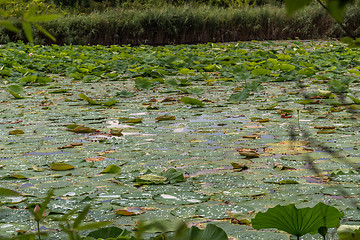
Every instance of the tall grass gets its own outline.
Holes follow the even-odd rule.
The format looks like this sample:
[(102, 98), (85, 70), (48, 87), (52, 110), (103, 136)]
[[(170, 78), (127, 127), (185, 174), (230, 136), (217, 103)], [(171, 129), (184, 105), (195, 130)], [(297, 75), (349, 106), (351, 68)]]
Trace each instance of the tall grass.
[[(92, 45), (99, 44), (107, 45), (116, 44), (130, 44), (134, 45), (145, 44), (157, 45), (170, 44), (241, 41), (256, 40), (291, 39), (297, 38), (302, 39), (335, 38), (345, 36), (342, 31), (325, 11), (318, 7), (311, 6), (291, 17), (287, 16), (285, 9), (281, 7), (269, 6), (264, 6), (248, 8), (224, 8), (205, 5), (200, 5), (196, 7), (189, 5), (176, 6), (166, 5), (162, 8), (129, 9), (119, 8), (101, 12), (96, 12), (86, 15), (67, 15), (54, 21), (42, 25), (57, 38), (57, 44), (88, 44)], [(357, 35), (360, 30), (357, 24), (360, 19), (360, 13), (355, 9), (350, 9), (344, 23)], [(9, 41), (25, 40), (23, 33), (15, 34), (1, 29), (0, 42), (5, 43)], [(35, 43), (40, 44), (52, 44), (51, 40), (34, 30), (36, 38)]]

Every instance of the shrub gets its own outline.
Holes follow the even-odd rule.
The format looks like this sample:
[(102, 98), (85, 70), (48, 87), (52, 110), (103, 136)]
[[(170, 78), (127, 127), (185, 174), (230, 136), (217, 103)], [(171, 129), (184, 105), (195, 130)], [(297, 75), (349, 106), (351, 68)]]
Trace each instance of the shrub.
[[(253, 40), (298, 39), (338, 38), (345, 35), (326, 12), (318, 7), (311, 6), (291, 17), (287, 16), (285, 9), (273, 6), (258, 7), (243, 9), (213, 7), (204, 5), (195, 7), (189, 5), (175, 6), (168, 5), (163, 8), (133, 9), (113, 9), (102, 13), (96, 12), (86, 15), (67, 15), (54, 21), (42, 24), (57, 40), (57, 44), (89, 44), (93, 45), (100, 44), (106, 45), (117, 44), (131, 44), (135, 45), (144, 44), (159, 45), (168, 44), (242, 41)], [(349, 9), (344, 22), (356, 35), (360, 30), (356, 24), (360, 16), (356, 9)], [(23, 33), (12, 33), (2, 29), (0, 42), (5, 43), (10, 41), (25, 40)], [(36, 39), (35, 44), (51, 44), (52, 42), (36, 30), (33, 31)]]

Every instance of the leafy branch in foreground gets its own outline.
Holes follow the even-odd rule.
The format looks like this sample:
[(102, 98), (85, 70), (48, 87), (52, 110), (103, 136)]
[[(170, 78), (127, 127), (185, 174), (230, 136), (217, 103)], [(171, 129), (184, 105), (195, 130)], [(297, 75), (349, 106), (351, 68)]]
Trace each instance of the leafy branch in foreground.
[(312, 208), (305, 208), (297, 209), (294, 204), (283, 206), (279, 205), (273, 208), (268, 209), (266, 213), (259, 212), (252, 221), (252, 225), (254, 229), (273, 228), (285, 231), (290, 234), (295, 235), (298, 240), (302, 236), (308, 233), (314, 234), (319, 233), (325, 237), (328, 228), (335, 228), (340, 226), (340, 219), (344, 214), (334, 207), (326, 205), (320, 202)]
[[(43, 22), (51, 21), (56, 19), (61, 16), (57, 14), (51, 14), (37, 15), (36, 12), (37, 9), (35, 5), (32, 5), (28, 10), (24, 12), (22, 19), (16, 19), (16, 22), (20, 22), (22, 24), (22, 28), (26, 37), (29, 42), (33, 42), (32, 25), (49, 38), (54, 41), (56, 41), (55, 37), (52, 35), (38, 23)], [(0, 25), (10, 31), (14, 32), (18, 32), (21, 30), (15, 26), (14, 23), (8, 20), (0, 20)], [(3, 4), (10, 3), (11, 0), (0, 0), (0, 4)]]

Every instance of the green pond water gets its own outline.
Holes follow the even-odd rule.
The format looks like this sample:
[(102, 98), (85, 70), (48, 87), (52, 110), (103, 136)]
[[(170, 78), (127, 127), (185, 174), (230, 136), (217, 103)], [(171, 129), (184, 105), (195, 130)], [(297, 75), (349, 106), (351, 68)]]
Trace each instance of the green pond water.
[[(270, 42), (243, 42), (227, 44), (186, 45), (161, 47), (99, 46), (32, 46), (21, 44), (8, 44), (0, 47), (0, 74), (2, 78), (0, 86), (0, 188), (10, 189), (20, 193), (15, 198), (0, 194), (0, 235), (11, 236), (19, 230), (33, 231), (37, 228), (26, 206), (41, 202), (51, 188), (56, 189), (45, 214), (59, 216), (73, 209), (91, 204), (91, 209), (85, 221), (101, 221), (112, 220), (114, 226), (131, 229), (141, 220), (158, 219), (182, 219), (189, 224), (202, 227), (211, 222), (223, 228), (231, 239), (290, 239), (287, 234), (274, 230), (255, 230), (249, 225), (235, 223), (234, 219), (252, 219), (256, 213), (278, 205), (295, 203), (297, 207), (312, 207), (320, 201), (344, 211), (343, 223), (359, 223), (360, 215), (357, 209), (360, 195), (360, 174), (356, 170), (360, 163), (359, 138), (359, 91), (360, 61), (358, 49), (348, 49), (338, 42), (316, 41), (274, 41)], [(59, 228), (54, 221), (44, 221), (43, 229), (53, 230)], [(71, 131), (71, 124), (84, 125), (86, 131)], [(64, 170), (56, 167), (55, 163), (66, 163), (72, 169)], [(48, 239), (62, 238), (61, 234), (53, 231)], [(307, 235), (302, 239), (321, 239), (320, 235)], [(117, 213), (119, 208), (127, 212), (132, 216), (123, 216)], [(165, 175), (168, 169), (175, 169), (174, 175)], [(113, 165), (117, 165), (109, 172), (103, 171)], [(83, 94), (91, 99), (86, 100), (78, 94)], [(187, 103), (182, 97), (190, 97)]]

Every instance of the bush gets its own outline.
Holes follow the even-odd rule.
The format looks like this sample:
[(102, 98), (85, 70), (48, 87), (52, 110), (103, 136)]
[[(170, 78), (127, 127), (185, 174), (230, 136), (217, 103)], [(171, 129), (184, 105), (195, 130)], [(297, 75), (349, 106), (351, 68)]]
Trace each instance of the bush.
[[(273, 6), (257, 7), (242, 9), (213, 7), (204, 5), (195, 7), (189, 5), (177, 6), (166, 5), (168, 6), (161, 8), (133, 9), (115, 9), (104, 12), (96, 12), (86, 15), (68, 15), (51, 22), (44, 23), (43, 27), (55, 36), (58, 44), (101, 44), (105, 45), (120, 44), (130, 44), (134, 45), (145, 44), (157, 45), (170, 44), (237, 41), (258, 40), (291, 39), (298, 38), (303, 39), (336, 38), (344, 36), (342, 31), (325, 11), (317, 7), (311, 6), (291, 17), (287, 16), (285, 9)], [(356, 9), (350, 9), (344, 22), (352, 32), (359, 33), (357, 23), (360, 16)], [(15, 34), (1, 29), (0, 43), (5, 43), (10, 41), (25, 40), (23, 33)], [(35, 44), (51, 44), (51, 41), (36, 30), (33, 31), (36, 38)]]

